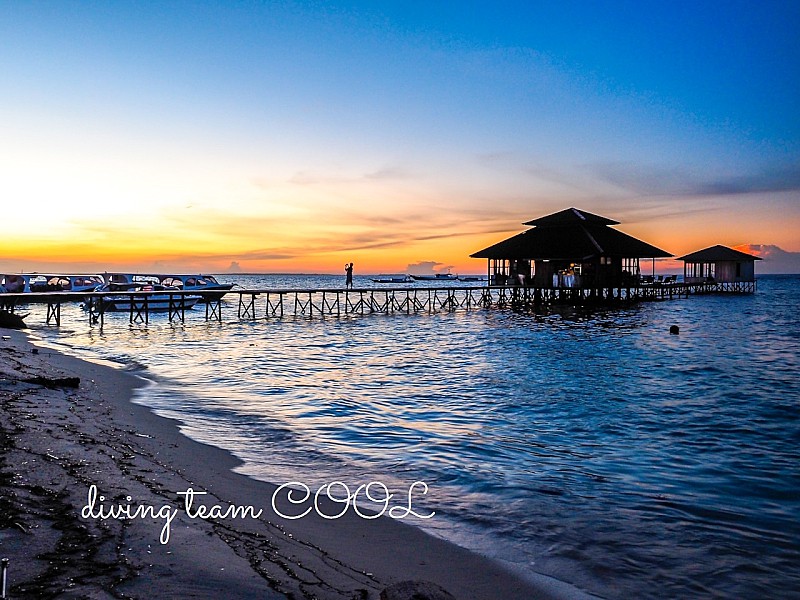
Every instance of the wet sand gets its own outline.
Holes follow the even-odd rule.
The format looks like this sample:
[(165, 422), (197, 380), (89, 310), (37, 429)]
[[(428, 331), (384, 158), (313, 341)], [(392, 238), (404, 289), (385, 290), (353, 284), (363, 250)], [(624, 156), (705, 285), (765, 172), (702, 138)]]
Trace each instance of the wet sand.
[[(432, 582), (460, 600), (527, 599), (575, 599), (591, 597), (564, 583), (536, 574), (517, 576), (500, 564), (429, 535), (415, 527), (387, 517), (363, 519), (350, 510), (340, 519), (323, 519), (313, 512), (297, 520), (282, 519), (270, 506), (276, 486), (231, 472), (240, 462), (226, 451), (193, 441), (180, 433), (178, 424), (130, 401), (135, 389), (145, 382), (124, 371), (74, 358), (31, 344), (23, 332), (0, 329), (0, 402), (3, 418), (0, 422), (0, 556), (9, 558), (8, 589), (10, 598), (173, 598), (264, 598), (377, 599), (386, 587), (408, 580)], [(190, 489), (208, 494), (196, 496), (191, 511), (178, 493)], [(197, 513), (198, 501), (207, 507), (218, 506), (218, 514), (203, 519)], [(285, 498), (277, 503), (279, 511), (291, 514)], [(134, 518), (107, 513), (120, 507)], [(322, 505), (327, 515), (339, 512), (336, 507)], [(169, 543), (160, 543), (168, 532)], [(236, 507), (242, 513), (226, 513)]]

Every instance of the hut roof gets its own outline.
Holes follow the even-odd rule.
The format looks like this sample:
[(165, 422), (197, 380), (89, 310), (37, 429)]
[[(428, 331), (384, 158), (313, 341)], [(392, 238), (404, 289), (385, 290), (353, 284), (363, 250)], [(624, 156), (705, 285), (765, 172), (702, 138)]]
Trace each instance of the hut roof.
[(606, 225), (616, 225), (620, 223), (607, 218), (574, 208), (569, 208), (558, 212), (523, 223), (524, 225), (539, 226), (559, 226), (578, 223), (584, 223)]
[(535, 227), (471, 255), (474, 258), (517, 259), (544, 259), (585, 260), (598, 256), (608, 256), (628, 258), (645, 258), (668, 257), (673, 255), (608, 226), (618, 223), (610, 219), (575, 209), (575, 207), (524, 223)]
[(699, 263), (702, 262), (723, 262), (727, 261), (740, 262), (746, 262), (758, 260), (763, 260), (759, 257), (749, 254), (721, 245), (717, 245), (686, 255), (677, 259), (687, 262)]

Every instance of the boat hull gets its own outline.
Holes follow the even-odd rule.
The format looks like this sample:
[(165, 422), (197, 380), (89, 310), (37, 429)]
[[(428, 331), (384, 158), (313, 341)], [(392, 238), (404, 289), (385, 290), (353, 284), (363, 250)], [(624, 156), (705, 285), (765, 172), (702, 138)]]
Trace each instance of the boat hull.
[(412, 273), (411, 277), (415, 280), (420, 281), (435, 281), (439, 282), (452, 281), (457, 281), (458, 279), (456, 275), (448, 274), (422, 275), (413, 275)]
[(219, 283), (214, 276), (206, 275), (175, 275), (153, 274), (109, 273), (106, 276), (107, 283), (120, 286), (125, 285), (159, 285), (191, 292), (201, 297), (200, 302), (217, 301), (233, 288), (236, 284)]
[(384, 278), (374, 278), (371, 280), (375, 283), (389, 284), (406, 283), (413, 283), (413, 279), (409, 277), (386, 277)]
[(191, 309), (203, 299), (198, 295), (183, 295), (177, 294), (172, 296), (159, 294), (145, 297), (117, 296), (102, 297), (98, 301), (101, 307), (104, 312), (126, 312), (142, 310), (147, 310), (149, 312), (166, 312), (170, 310)]

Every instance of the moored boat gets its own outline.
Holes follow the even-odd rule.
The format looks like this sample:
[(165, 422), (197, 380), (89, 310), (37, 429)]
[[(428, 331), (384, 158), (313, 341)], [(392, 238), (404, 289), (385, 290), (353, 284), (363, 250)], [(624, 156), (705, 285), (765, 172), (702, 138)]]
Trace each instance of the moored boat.
[(103, 277), (96, 275), (48, 274), (32, 273), (0, 274), (0, 284), (8, 293), (18, 293), (69, 292), (82, 292), (91, 291), (104, 284)]
[(212, 275), (201, 275), (164, 275), (160, 276), (161, 284), (167, 286), (173, 286), (181, 289), (202, 292), (226, 292), (232, 289), (235, 284), (227, 284), (221, 283)]
[(234, 284), (221, 284), (213, 275), (191, 274), (179, 275), (147, 274), (106, 273), (106, 282), (112, 284), (142, 284), (161, 285), (188, 291), (196, 291), (202, 298), (213, 297), (219, 297), (233, 288)]
[(457, 275), (449, 273), (437, 273), (430, 275), (416, 275), (412, 274), (410, 277), (418, 281), (457, 281), (458, 279)]
[(410, 276), (406, 275), (404, 276), (381, 276), (377, 278), (373, 278), (372, 281), (376, 283), (413, 283), (413, 279)]
[[(125, 311), (146, 309), (151, 312), (162, 312), (170, 310), (189, 309), (202, 300), (202, 296), (198, 294), (185, 294), (178, 288), (159, 284), (111, 283), (98, 288), (95, 292), (118, 292), (118, 295), (105, 295), (91, 298), (91, 303), (102, 311)], [(90, 302), (86, 301), (83, 306), (87, 308)]]
[(486, 277), (476, 276), (458, 276), (458, 280), (464, 282), (475, 282), (486, 281)]

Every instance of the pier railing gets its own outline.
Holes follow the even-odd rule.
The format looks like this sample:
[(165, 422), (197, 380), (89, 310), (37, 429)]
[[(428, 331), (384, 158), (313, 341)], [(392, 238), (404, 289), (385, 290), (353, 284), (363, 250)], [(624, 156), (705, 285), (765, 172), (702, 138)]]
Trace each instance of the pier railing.
[[(198, 315), (203, 313), (186, 297), (201, 295), (205, 321), (223, 321), (223, 306), (228, 312), (235, 306), (237, 320), (251, 320), (277, 318), (288, 316), (329, 316), (406, 313), (432, 313), (495, 307), (508, 307), (521, 310), (550, 305), (609, 305), (651, 300), (683, 298), (693, 294), (720, 292), (752, 293), (756, 284), (725, 289), (718, 285), (698, 283), (685, 284), (680, 282), (666, 285), (640, 285), (617, 288), (541, 288), (526, 286), (454, 286), (418, 287), (287, 289), (236, 289), (228, 291), (199, 291), (193, 290), (155, 291), (0, 293), (0, 310), (14, 312), (20, 306), (33, 303), (47, 304), (46, 324), (61, 325), (61, 304), (82, 301), (89, 324), (102, 326), (109, 307), (106, 301), (109, 297), (126, 299), (127, 310), (114, 312), (128, 314), (130, 323), (148, 324), (154, 311), (166, 313), (169, 321), (185, 322), (187, 314)], [(154, 307), (154, 295), (160, 298), (158, 309)]]

